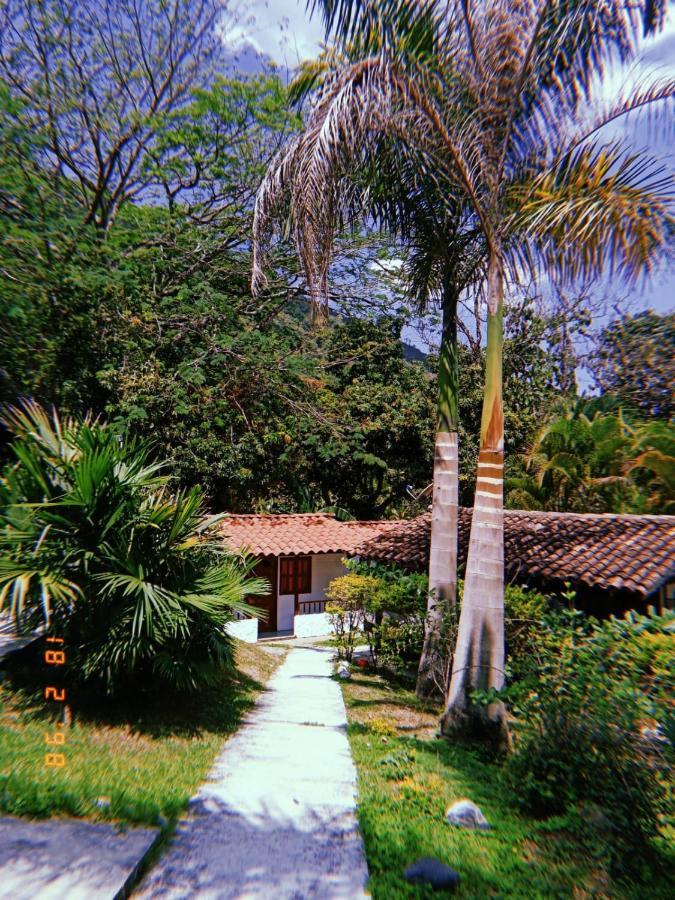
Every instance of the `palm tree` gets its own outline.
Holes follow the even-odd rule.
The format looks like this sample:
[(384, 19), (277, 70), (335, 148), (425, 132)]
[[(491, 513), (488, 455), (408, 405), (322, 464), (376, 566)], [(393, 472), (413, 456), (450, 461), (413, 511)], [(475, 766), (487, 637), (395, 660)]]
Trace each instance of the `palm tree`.
[(194, 690), (218, 678), (232, 666), (233, 645), (224, 627), (238, 614), (257, 615), (246, 599), (265, 593), (269, 585), (262, 579), (249, 577), (255, 561), (228, 553), (213, 529), (220, 517), (206, 517), (201, 490), (171, 493), (166, 464), (151, 461), (151, 448), (132, 439), (119, 440), (113, 429), (96, 419), (60, 418), (55, 410), (50, 414), (30, 400), (21, 407), (5, 410), (1, 422), (14, 439), (11, 448), (15, 460), (0, 476), (0, 612), (6, 602), (17, 626), (55, 628), (67, 645), (69, 678), (117, 693), (151, 681), (183, 690)]
[[(328, 30), (342, 41), (378, 34), (380, 50), (327, 80), (304, 129), (272, 164), (257, 197), (254, 230), (254, 288), (261, 288), (265, 246), (275, 217), (288, 203), (293, 234), (313, 295), (325, 295), (333, 236), (354, 201), (352, 173), (377, 155), (384, 141), (404, 147), (422, 172), (435, 179), (452, 203), (462, 205), (464, 227), (480, 230), (488, 252), (483, 292), (487, 308), (486, 378), (474, 509), (459, 630), (442, 727), (445, 733), (479, 730), (502, 738), (505, 734), (505, 709), (499, 701), (483, 706), (471, 702), (470, 691), (500, 689), (504, 680), (502, 319), (505, 285), (543, 265), (563, 283), (610, 268), (630, 279), (649, 271), (668, 234), (668, 184), (657, 161), (631, 155), (619, 141), (602, 142), (602, 126), (630, 112), (673, 97), (673, 83), (658, 83), (622, 99), (590, 121), (585, 115), (595, 79), (615, 57), (627, 62), (636, 55), (641, 33), (659, 26), (666, 2), (609, 0), (600, 7), (590, 0), (486, 0), (472, 5), (463, 0), (316, 0)], [(397, 42), (396, 23), (412, 21), (424, 36), (419, 53), (409, 53)]]
[[(461, 294), (481, 279), (486, 249), (479, 229), (462, 227), (463, 204), (439, 191), (439, 182), (410, 154), (407, 144), (395, 143), (383, 137), (376, 154), (366, 160), (359, 178), (353, 173), (352, 181), (361, 187), (360, 202), (351, 206), (364, 217), (377, 222), (391, 235), (407, 245), (402, 275), (408, 296), (420, 314), (434, 305), (440, 305), (442, 317), (438, 382), (437, 419), (432, 490), (432, 533), (429, 572), (429, 590), (424, 642), (418, 669), (416, 692), (421, 698), (446, 689), (450, 653), (443, 632), (446, 611), (455, 606), (457, 593), (458, 499), (459, 494), (457, 309)], [(288, 91), (292, 101), (300, 105), (308, 96), (345, 68), (381, 49), (379, 34), (370, 34), (367, 40), (350, 40), (343, 49), (328, 47), (315, 59), (302, 64)], [(398, 47), (414, 56), (431, 51), (432, 41), (404, 16), (397, 24)], [(327, 297), (314, 293), (313, 322), (323, 324), (328, 316)]]
[(627, 419), (617, 399), (606, 395), (598, 398), (579, 399), (542, 426), (524, 458), (524, 474), (507, 482), (509, 505), (524, 508), (562, 511), (626, 513), (672, 513), (675, 490), (675, 429), (672, 423), (663, 421), (637, 423)]
[(604, 402), (605, 398), (581, 399), (562, 407), (559, 413), (541, 427), (524, 459), (525, 471), (523, 476), (507, 481), (509, 504), (517, 502), (519, 507), (560, 511), (595, 512), (631, 512), (636, 499), (636, 490), (626, 472), (635, 431), (616, 404)]

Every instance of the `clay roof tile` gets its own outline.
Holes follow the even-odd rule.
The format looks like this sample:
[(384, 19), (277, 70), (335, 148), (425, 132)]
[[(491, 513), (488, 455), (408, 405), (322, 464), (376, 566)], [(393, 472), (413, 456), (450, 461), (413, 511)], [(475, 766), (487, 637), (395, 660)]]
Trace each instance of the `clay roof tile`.
[[(552, 582), (572, 581), (578, 586), (629, 590), (644, 598), (675, 577), (675, 517), (592, 514), (575, 514), (506, 510), (504, 514), (505, 568), (520, 580), (533, 577)], [(410, 569), (424, 569), (428, 562), (430, 531), (430, 515), (403, 522), (365, 541), (355, 549), (358, 556), (391, 561)], [(472, 510), (461, 508), (459, 520), (460, 562), (465, 563)]]

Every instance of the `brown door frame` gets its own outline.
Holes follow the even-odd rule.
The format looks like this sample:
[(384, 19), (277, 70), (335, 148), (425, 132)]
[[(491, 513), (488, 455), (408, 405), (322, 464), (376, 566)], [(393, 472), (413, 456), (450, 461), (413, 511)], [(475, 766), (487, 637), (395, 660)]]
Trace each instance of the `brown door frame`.
[[(278, 608), (278, 598), (281, 594), (281, 574), (280, 569), (282, 560), (292, 560), (298, 564), (301, 560), (309, 560), (310, 594), (311, 590), (313, 565), (313, 559), (314, 553), (298, 555), (292, 554), (278, 557), (277, 601), (277, 610)], [(291, 594), (284, 594), (284, 596), (294, 596), (294, 615), (299, 615), (299, 596), (300, 592), (297, 590)], [(295, 586), (297, 589), (299, 579), (295, 577)]]
[[(266, 595), (269, 600), (269, 621), (259, 620), (258, 626), (259, 632), (265, 633), (276, 632), (278, 628), (278, 557), (272, 556), (261, 557), (256, 566), (253, 574), (267, 578), (271, 587), (270, 594)], [(256, 606), (256, 598), (250, 598), (251, 605)]]

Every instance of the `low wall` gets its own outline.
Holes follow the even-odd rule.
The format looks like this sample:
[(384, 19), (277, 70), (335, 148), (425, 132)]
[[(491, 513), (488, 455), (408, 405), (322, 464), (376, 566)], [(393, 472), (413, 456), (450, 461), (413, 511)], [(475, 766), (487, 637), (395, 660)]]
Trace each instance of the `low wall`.
[(256, 643), (258, 639), (258, 619), (254, 618), (246, 618), (227, 623), (225, 627), (226, 632), (232, 636), (244, 642), (251, 643)]
[(294, 618), (294, 632), (296, 637), (301, 638), (328, 635), (332, 633), (329, 617), (326, 613), (296, 615)]

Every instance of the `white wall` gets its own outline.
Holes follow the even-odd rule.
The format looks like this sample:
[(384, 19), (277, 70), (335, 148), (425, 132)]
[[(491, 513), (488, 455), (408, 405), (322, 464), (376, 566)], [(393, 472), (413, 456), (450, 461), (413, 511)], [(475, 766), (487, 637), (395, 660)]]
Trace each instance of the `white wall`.
[(254, 618), (244, 618), (246, 619), (237, 620), (230, 622), (225, 625), (225, 631), (232, 636), (244, 642), (251, 643), (256, 643), (258, 638), (258, 619)]
[(312, 576), (311, 593), (298, 596), (300, 601), (316, 599), (321, 600), (325, 599), (325, 590), (333, 579), (347, 574), (347, 570), (342, 562), (343, 554), (318, 554), (312, 557)]
[(294, 617), (294, 633), (297, 638), (310, 637), (328, 635), (332, 634), (332, 629), (328, 615), (324, 613), (299, 615)]

